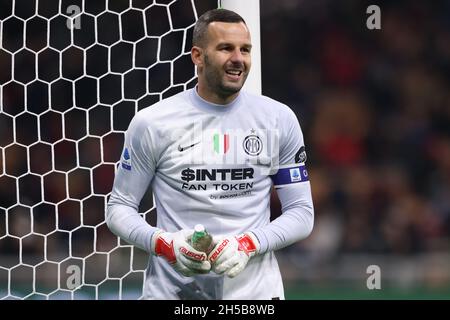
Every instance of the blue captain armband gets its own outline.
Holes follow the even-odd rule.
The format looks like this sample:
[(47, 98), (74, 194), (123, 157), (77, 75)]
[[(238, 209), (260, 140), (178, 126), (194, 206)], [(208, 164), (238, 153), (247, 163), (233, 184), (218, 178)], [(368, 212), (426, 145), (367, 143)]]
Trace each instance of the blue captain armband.
[(297, 183), (302, 182), (309, 181), (308, 173), (305, 165), (294, 164), (292, 165), (284, 166), (278, 169), (277, 173), (271, 176), (275, 187)]

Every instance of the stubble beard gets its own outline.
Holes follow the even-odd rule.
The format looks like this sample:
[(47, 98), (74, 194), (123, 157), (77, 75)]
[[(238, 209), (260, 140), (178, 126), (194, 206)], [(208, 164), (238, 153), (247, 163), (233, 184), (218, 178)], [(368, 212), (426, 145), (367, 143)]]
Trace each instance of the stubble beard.
[(205, 68), (205, 75), (206, 83), (210, 90), (217, 94), (218, 96), (223, 97), (227, 97), (237, 93), (241, 90), (245, 81), (247, 77), (248, 73), (243, 73), (243, 81), (234, 85), (228, 85), (224, 83), (223, 76), (219, 70), (211, 64), (208, 55), (205, 54), (205, 60), (204, 58)]

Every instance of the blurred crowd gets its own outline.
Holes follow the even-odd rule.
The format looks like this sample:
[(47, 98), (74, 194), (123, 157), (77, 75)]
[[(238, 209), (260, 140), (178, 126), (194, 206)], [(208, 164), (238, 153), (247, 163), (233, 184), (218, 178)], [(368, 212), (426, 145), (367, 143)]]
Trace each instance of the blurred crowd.
[(413, 254), (427, 252), (449, 252), (450, 246), (450, 3), (445, 1), (381, 1), (381, 30), (369, 30), (366, 26), (366, 9), (370, 3), (366, 1), (281, 1), (279, 6), (274, 7), (262, 1), (262, 35), (263, 87), (264, 93), (285, 102), (295, 110), (304, 132), (316, 214), (316, 225), (311, 238), (297, 244), (297, 249), (303, 249), (331, 256), (343, 253), (374, 253)]
[[(381, 30), (369, 30), (366, 26), (368, 2), (355, 0), (335, 1), (328, 0), (306, 1), (283, 0), (279, 1), (261, 1), (262, 81), (263, 93), (287, 104), (296, 112), (304, 133), (316, 215), (314, 231), (309, 238), (288, 248), (286, 252), (308, 252), (328, 257), (346, 253), (375, 253), (409, 255), (426, 252), (449, 252), (450, 245), (450, 2), (444, 1), (381, 1)], [(192, 28), (195, 15), (190, 1), (178, 1), (167, 10), (159, 5), (147, 8), (148, 2), (132, 0), (135, 10), (127, 11), (127, 1), (110, 1), (110, 12), (105, 12), (104, 1), (86, 2), (80, 30), (74, 30), (72, 43), (70, 30), (66, 28), (67, 17), (58, 13), (58, 1), (30, 3), (17, 9), (13, 18), (11, 0), (0, 3), (1, 40), (0, 59), (1, 110), (0, 117), (0, 266), (10, 268), (20, 263), (20, 252), (33, 254), (27, 263), (34, 265), (46, 261), (60, 262), (69, 257), (85, 257), (97, 252), (108, 252), (118, 244), (103, 222), (106, 200), (112, 186), (115, 164), (120, 157), (124, 131), (136, 111), (195, 84), (194, 71), (188, 55)], [(195, 1), (199, 15), (217, 3)], [(140, 211), (145, 212), (152, 208), (151, 196), (147, 195)], [(0, 270), (0, 280), (8, 275)], [(34, 16), (36, 9), (42, 18)]]

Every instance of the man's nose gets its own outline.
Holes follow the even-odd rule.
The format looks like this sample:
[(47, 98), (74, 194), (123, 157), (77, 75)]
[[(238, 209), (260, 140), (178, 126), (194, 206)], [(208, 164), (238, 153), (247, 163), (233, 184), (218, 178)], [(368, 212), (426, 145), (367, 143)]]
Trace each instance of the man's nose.
[(233, 53), (231, 57), (231, 61), (234, 62), (238, 62), (243, 63), (244, 61), (244, 55), (243, 57), (242, 53), (239, 48), (235, 48), (237, 49), (233, 50)]

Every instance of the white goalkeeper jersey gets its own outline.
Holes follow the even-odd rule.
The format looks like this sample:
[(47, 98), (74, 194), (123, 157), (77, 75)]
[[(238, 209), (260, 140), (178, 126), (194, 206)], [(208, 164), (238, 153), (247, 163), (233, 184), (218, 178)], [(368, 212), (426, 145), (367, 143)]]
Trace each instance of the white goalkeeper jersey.
[[(284, 247), (308, 236), (313, 227), (313, 207), (310, 185), (305, 164), (306, 156), (302, 132), (295, 114), (286, 106), (269, 98), (241, 91), (235, 100), (227, 105), (216, 105), (203, 100), (194, 88), (159, 102), (138, 112), (131, 122), (125, 136), (124, 147), (107, 210), (107, 223), (111, 230), (122, 238), (150, 253), (151, 236), (158, 228), (172, 233), (182, 229), (191, 229), (201, 222), (213, 236), (237, 235), (251, 230), (261, 243), (260, 254), (251, 259), (243, 272), (233, 279), (213, 273), (191, 277), (185, 277), (177, 273), (163, 258), (151, 254), (147, 271), (144, 295), (146, 299), (285, 299), (280, 271), (273, 251)], [(138, 206), (150, 184), (153, 191), (157, 215), (157, 227), (150, 226), (138, 213)], [(270, 195), (273, 184), (276, 188), (282, 205), (282, 215), (270, 223)]]

